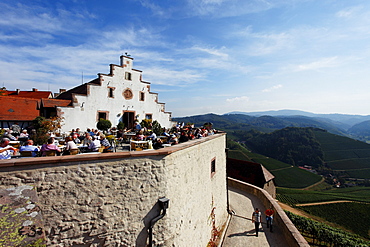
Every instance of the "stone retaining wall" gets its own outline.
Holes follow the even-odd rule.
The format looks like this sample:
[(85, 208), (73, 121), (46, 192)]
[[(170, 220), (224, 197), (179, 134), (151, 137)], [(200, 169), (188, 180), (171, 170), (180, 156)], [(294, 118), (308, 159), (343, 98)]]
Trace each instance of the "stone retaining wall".
[(285, 213), (281, 208), (277, 202), (273, 199), (269, 193), (262, 189), (258, 187), (232, 178), (228, 178), (228, 186), (233, 187), (257, 196), (265, 207), (266, 208), (272, 207), (275, 212), (274, 219), (274, 224), (278, 224), (284, 235), (284, 236), (290, 247), (295, 247), (293, 246), (302, 247), (309, 247), (309, 245)]
[[(158, 202), (158, 198), (165, 197), (170, 200), (166, 215), (154, 225), (153, 232), (154, 246), (206, 246), (212, 235), (211, 211), (214, 212), (215, 225), (218, 230), (226, 223), (227, 215), (225, 135), (220, 134), (154, 151), (147, 151), (68, 156), (15, 159), (0, 162), (0, 190), (29, 184), (37, 191), (38, 203), (41, 209), (48, 246), (145, 246), (148, 242), (148, 228), (150, 220), (159, 215), (161, 211)], [(215, 160), (216, 172), (211, 174), (211, 163)]]

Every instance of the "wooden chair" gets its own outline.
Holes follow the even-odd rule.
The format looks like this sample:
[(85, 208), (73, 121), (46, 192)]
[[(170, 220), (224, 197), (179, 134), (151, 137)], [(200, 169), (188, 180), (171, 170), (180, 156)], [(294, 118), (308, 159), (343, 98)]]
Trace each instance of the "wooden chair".
[(46, 152), (46, 155), (44, 156), (56, 156), (56, 150), (49, 150), (44, 152)]
[(71, 149), (70, 151), (70, 155), (77, 155), (79, 153), (79, 149)]
[(35, 151), (21, 151), (20, 153), (22, 157), (33, 157), (33, 152)]

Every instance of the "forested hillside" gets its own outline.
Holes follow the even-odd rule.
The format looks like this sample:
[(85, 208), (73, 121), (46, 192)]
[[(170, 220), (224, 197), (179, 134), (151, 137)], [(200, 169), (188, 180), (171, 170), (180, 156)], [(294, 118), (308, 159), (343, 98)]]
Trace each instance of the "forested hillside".
[(323, 164), (324, 156), (320, 144), (316, 139), (312, 128), (294, 128), (290, 127), (275, 131), (271, 133), (264, 133), (255, 131), (251, 131), (243, 138), (247, 146), (254, 152), (262, 154), (292, 165), (298, 166), (309, 165), (317, 168)]

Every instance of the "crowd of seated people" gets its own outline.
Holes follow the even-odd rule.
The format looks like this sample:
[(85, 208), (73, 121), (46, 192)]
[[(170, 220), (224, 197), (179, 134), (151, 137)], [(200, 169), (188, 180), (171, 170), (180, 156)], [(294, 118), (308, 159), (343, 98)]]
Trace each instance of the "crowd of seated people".
[[(137, 121), (132, 129), (119, 129), (113, 128), (103, 133), (96, 129), (86, 129), (86, 131), (82, 131), (78, 128), (72, 130), (64, 136), (62, 145), (55, 140), (54, 135), (50, 135), (46, 143), (40, 147), (35, 146), (31, 135), (29, 135), (27, 130), (15, 127), (3, 130), (2, 140), (5, 140), (0, 147), (0, 155), (3, 153), (6, 159), (10, 157), (9, 153), (15, 154), (18, 150), (14, 150), (8, 145), (10, 141), (18, 140), (20, 138), (26, 138), (19, 150), (21, 152), (27, 151), (31, 151), (33, 157), (38, 156), (45, 156), (48, 151), (55, 151), (57, 155), (67, 155), (71, 154), (71, 150), (77, 150), (87, 152), (113, 152), (113, 147), (109, 140), (124, 141), (132, 140), (139, 141), (146, 141), (150, 142), (150, 148), (158, 149), (167, 146), (174, 145), (196, 139), (202, 138), (215, 133), (211, 123), (206, 123), (201, 128), (196, 128), (192, 125), (186, 125), (182, 123), (178, 123), (170, 129), (162, 128), (161, 133), (156, 133), (151, 129), (142, 127)], [(82, 146), (85, 149), (78, 149)], [(110, 138), (108, 141), (107, 135)]]
[[(187, 142), (187, 141), (201, 138), (212, 135), (216, 132), (212, 127), (212, 123), (207, 123), (203, 126), (199, 128), (196, 128), (192, 125), (185, 125), (180, 123), (170, 129), (163, 128), (161, 133), (158, 137), (153, 131), (149, 131), (141, 129), (137, 131), (136, 140), (151, 140), (153, 148), (156, 149), (162, 148), (166, 145), (163, 144), (174, 145), (180, 143)], [(147, 133), (146, 137), (142, 133)], [(137, 128), (137, 125), (134, 127)]]

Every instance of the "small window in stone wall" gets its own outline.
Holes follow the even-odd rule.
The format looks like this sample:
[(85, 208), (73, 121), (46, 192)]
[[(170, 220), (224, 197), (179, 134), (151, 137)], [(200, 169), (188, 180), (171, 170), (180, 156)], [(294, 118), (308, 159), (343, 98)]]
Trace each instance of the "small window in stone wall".
[(145, 99), (145, 93), (144, 92), (140, 92), (140, 101), (144, 101)]
[(150, 120), (152, 120), (152, 114), (146, 114), (145, 117), (145, 119)]
[(213, 158), (211, 161), (211, 177), (213, 177), (216, 172), (216, 158)]
[(105, 119), (106, 121), (107, 117), (107, 113), (105, 112), (98, 112), (98, 121), (101, 119)]
[(112, 87), (108, 87), (108, 97), (113, 98), (114, 98), (114, 88)]
[(125, 72), (125, 79), (128, 80), (132, 80), (131, 77), (131, 73), (129, 72)]

